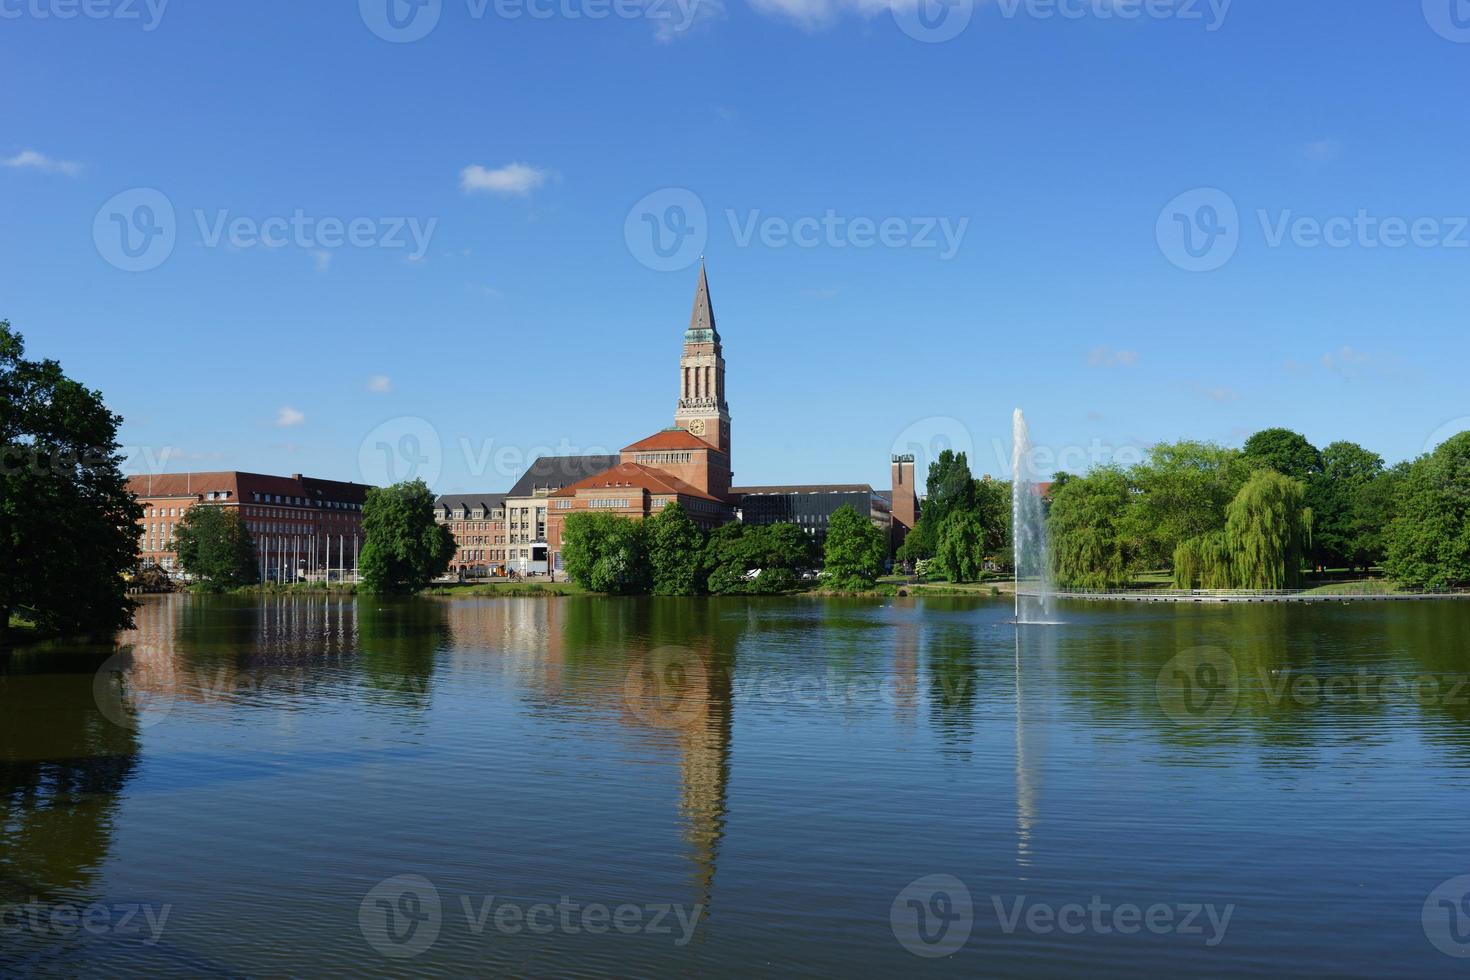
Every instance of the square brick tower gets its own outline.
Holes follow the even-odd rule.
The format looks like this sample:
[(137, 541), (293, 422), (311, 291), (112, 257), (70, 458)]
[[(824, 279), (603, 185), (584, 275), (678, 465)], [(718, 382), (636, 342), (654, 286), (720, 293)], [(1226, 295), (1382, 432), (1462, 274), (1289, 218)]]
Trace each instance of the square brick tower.
[(919, 509), (918, 491), (915, 482), (915, 456), (910, 454), (892, 456), (892, 477), (891, 506), (893, 547), (898, 548), (917, 522)]

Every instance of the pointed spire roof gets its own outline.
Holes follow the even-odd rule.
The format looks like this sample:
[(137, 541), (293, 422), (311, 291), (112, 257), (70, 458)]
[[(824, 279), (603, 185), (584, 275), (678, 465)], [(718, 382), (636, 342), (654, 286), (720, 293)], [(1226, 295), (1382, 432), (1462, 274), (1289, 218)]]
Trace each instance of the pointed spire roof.
[(701, 257), (699, 276), (689, 325), (686, 335), (686, 342), (718, 343), (719, 339), (709, 294), (709, 290), (703, 257)]

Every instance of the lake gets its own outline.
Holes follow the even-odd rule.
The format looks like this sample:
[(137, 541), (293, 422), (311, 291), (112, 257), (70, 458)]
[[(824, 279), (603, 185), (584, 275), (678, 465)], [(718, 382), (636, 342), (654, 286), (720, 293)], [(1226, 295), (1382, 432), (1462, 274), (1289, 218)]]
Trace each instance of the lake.
[(1223, 606), (1061, 604), (1058, 626), (1016, 628), (1008, 602), (985, 599), (255, 599), (164, 596), (144, 599), (135, 628), (108, 647), (42, 647), (15, 652), (0, 671), (0, 974), (158, 976), (404, 975), (748, 975), (1225, 976), (1462, 976), (1470, 947), (1470, 761), (1470, 603)]

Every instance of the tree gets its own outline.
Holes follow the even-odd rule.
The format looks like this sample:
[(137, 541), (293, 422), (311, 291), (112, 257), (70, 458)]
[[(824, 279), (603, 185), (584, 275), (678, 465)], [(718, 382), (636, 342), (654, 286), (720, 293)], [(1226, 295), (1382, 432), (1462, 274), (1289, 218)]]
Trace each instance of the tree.
[[(817, 561), (814, 544), (808, 534), (797, 525), (788, 522), (768, 525), (727, 524), (711, 532), (706, 547), (704, 564), (708, 590), (714, 594), (771, 594), (790, 590), (797, 585), (797, 573), (814, 565)], [(752, 579), (746, 574), (759, 569), (760, 574)]]
[(974, 493), (976, 504), (975, 512), (980, 524), (985, 529), (984, 552), (986, 556), (995, 558), (1008, 565), (1012, 558), (1011, 528), (1012, 516), (1012, 487), (1011, 483), (985, 477), (974, 482)]
[(1128, 513), (1133, 505), (1131, 487), (1127, 474), (1115, 467), (1106, 466), (1096, 469), (1084, 477), (1073, 477), (1053, 488), (1048, 519), (1052, 554), (1052, 566), (1057, 584), (1065, 588), (1100, 590), (1127, 585), (1132, 572), (1137, 551), (1127, 526)]
[(956, 511), (950, 514), (939, 528), (938, 541), (934, 562), (942, 576), (950, 582), (958, 583), (977, 581), (983, 575), (985, 532), (974, 512)]
[(657, 514), (647, 519), (647, 537), (653, 594), (667, 596), (686, 596), (699, 594), (703, 589), (700, 572), (704, 540), (704, 535), (678, 502), (674, 501), (668, 504)]
[(1182, 441), (1152, 446), (1147, 459), (1130, 470), (1128, 477), (1136, 493), (1126, 519), (1126, 534), (1139, 547), (1138, 562), (1141, 567), (1160, 568), (1169, 567), (1181, 542), (1224, 529), (1226, 508), (1250, 474), (1240, 452), (1210, 443)]
[(199, 504), (188, 509), (174, 531), (174, 546), (181, 568), (206, 588), (220, 590), (253, 584), (258, 578), (257, 554), (252, 538), (238, 510)]
[(1304, 556), (1311, 534), (1311, 511), (1305, 507), (1306, 491), (1302, 481), (1271, 470), (1257, 470), (1227, 508), (1226, 539), (1237, 589), (1278, 590), (1293, 588), (1299, 584)]
[(562, 552), (565, 569), (574, 582), (592, 591), (611, 594), (644, 594), (651, 585), (647, 532), (644, 522), (606, 513), (582, 512), (567, 516), (562, 530)]
[(1323, 472), (1323, 456), (1303, 435), (1284, 428), (1271, 428), (1256, 433), (1247, 440), (1243, 449), (1243, 454), (1253, 470), (1268, 469), (1307, 483)]
[(1337, 441), (1322, 449), (1323, 471), (1315, 486), (1315, 492), (1309, 491), (1308, 504), (1313, 512), (1313, 539), (1316, 553), (1323, 564), (1329, 567), (1367, 567), (1382, 558), (1383, 512), (1369, 491), (1384, 473), (1385, 465), (1382, 457), (1352, 442)]
[(100, 393), (66, 377), (57, 361), (27, 361), (22, 337), (0, 319), (0, 513), (0, 540), (5, 556), (0, 565), (0, 644), (4, 643), (10, 614), (19, 608), (43, 631), (63, 633), (104, 633), (130, 625), (133, 605), (126, 595), (123, 575), (137, 566), (139, 508), (122, 476), (117, 431), (121, 418), (107, 410)]
[(829, 520), (825, 548), (825, 571), (828, 585), (834, 589), (854, 591), (870, 588), (882, 573), (886, 547), (882, 533), (869, 519), (862, 516), (850, 505), (844, 505), (833, 512)]
[(1231, 589), (1235, 586), (1236, 576), (1231, 551), (1224, 531), (1215, 531), (1180, 543), (1176, 548), (1174, 556), (1174, 584), (1178, 589)]
[(1388, 532), (1385, 568), (1394, 579), (1410, 588), (1443, 589), (1470, 583), (1470, 431), (1448, 439), (1433, 452), (1414, 461), (1402, 475), (1396, 496), (1395, 515)]
[(947, 449), (940, 452), (930, 467), (926, 477), (926, 494), (917, 524), (906, 537), (897, 556), (906, 561), (915, 561), (932, 557), (938, 544), (938, 529), (953, 511), (974, 511), (977, 505), (976, 488), (968, 465), (967, 454)]
[(409, 593), (421, 590), (435, 578), (444, 574), (455, 551), (454, 539), (448, 529), (434, 520), (434, 495), (422, 479), (368, 490), (362, 513), (365, 539), (359, 559), (359, 569), (365, 590), (372, 593)]

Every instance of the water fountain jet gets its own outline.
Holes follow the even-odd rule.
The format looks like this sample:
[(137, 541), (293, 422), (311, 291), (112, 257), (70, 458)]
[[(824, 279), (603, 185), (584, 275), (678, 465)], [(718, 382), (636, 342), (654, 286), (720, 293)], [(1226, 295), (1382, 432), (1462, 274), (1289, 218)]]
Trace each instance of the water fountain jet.
[(1052, 612), (1055, 591), (1046, 525), (1046, 510), (1039, 479), (1035, 469), (1029, 430), (1022, 410), (1018, 407), (1013, 414), (1012, 504), (1015, 581), (1015, 602), (1016, 622), (1020, 624), (1040, 625), (1054, 622)]

